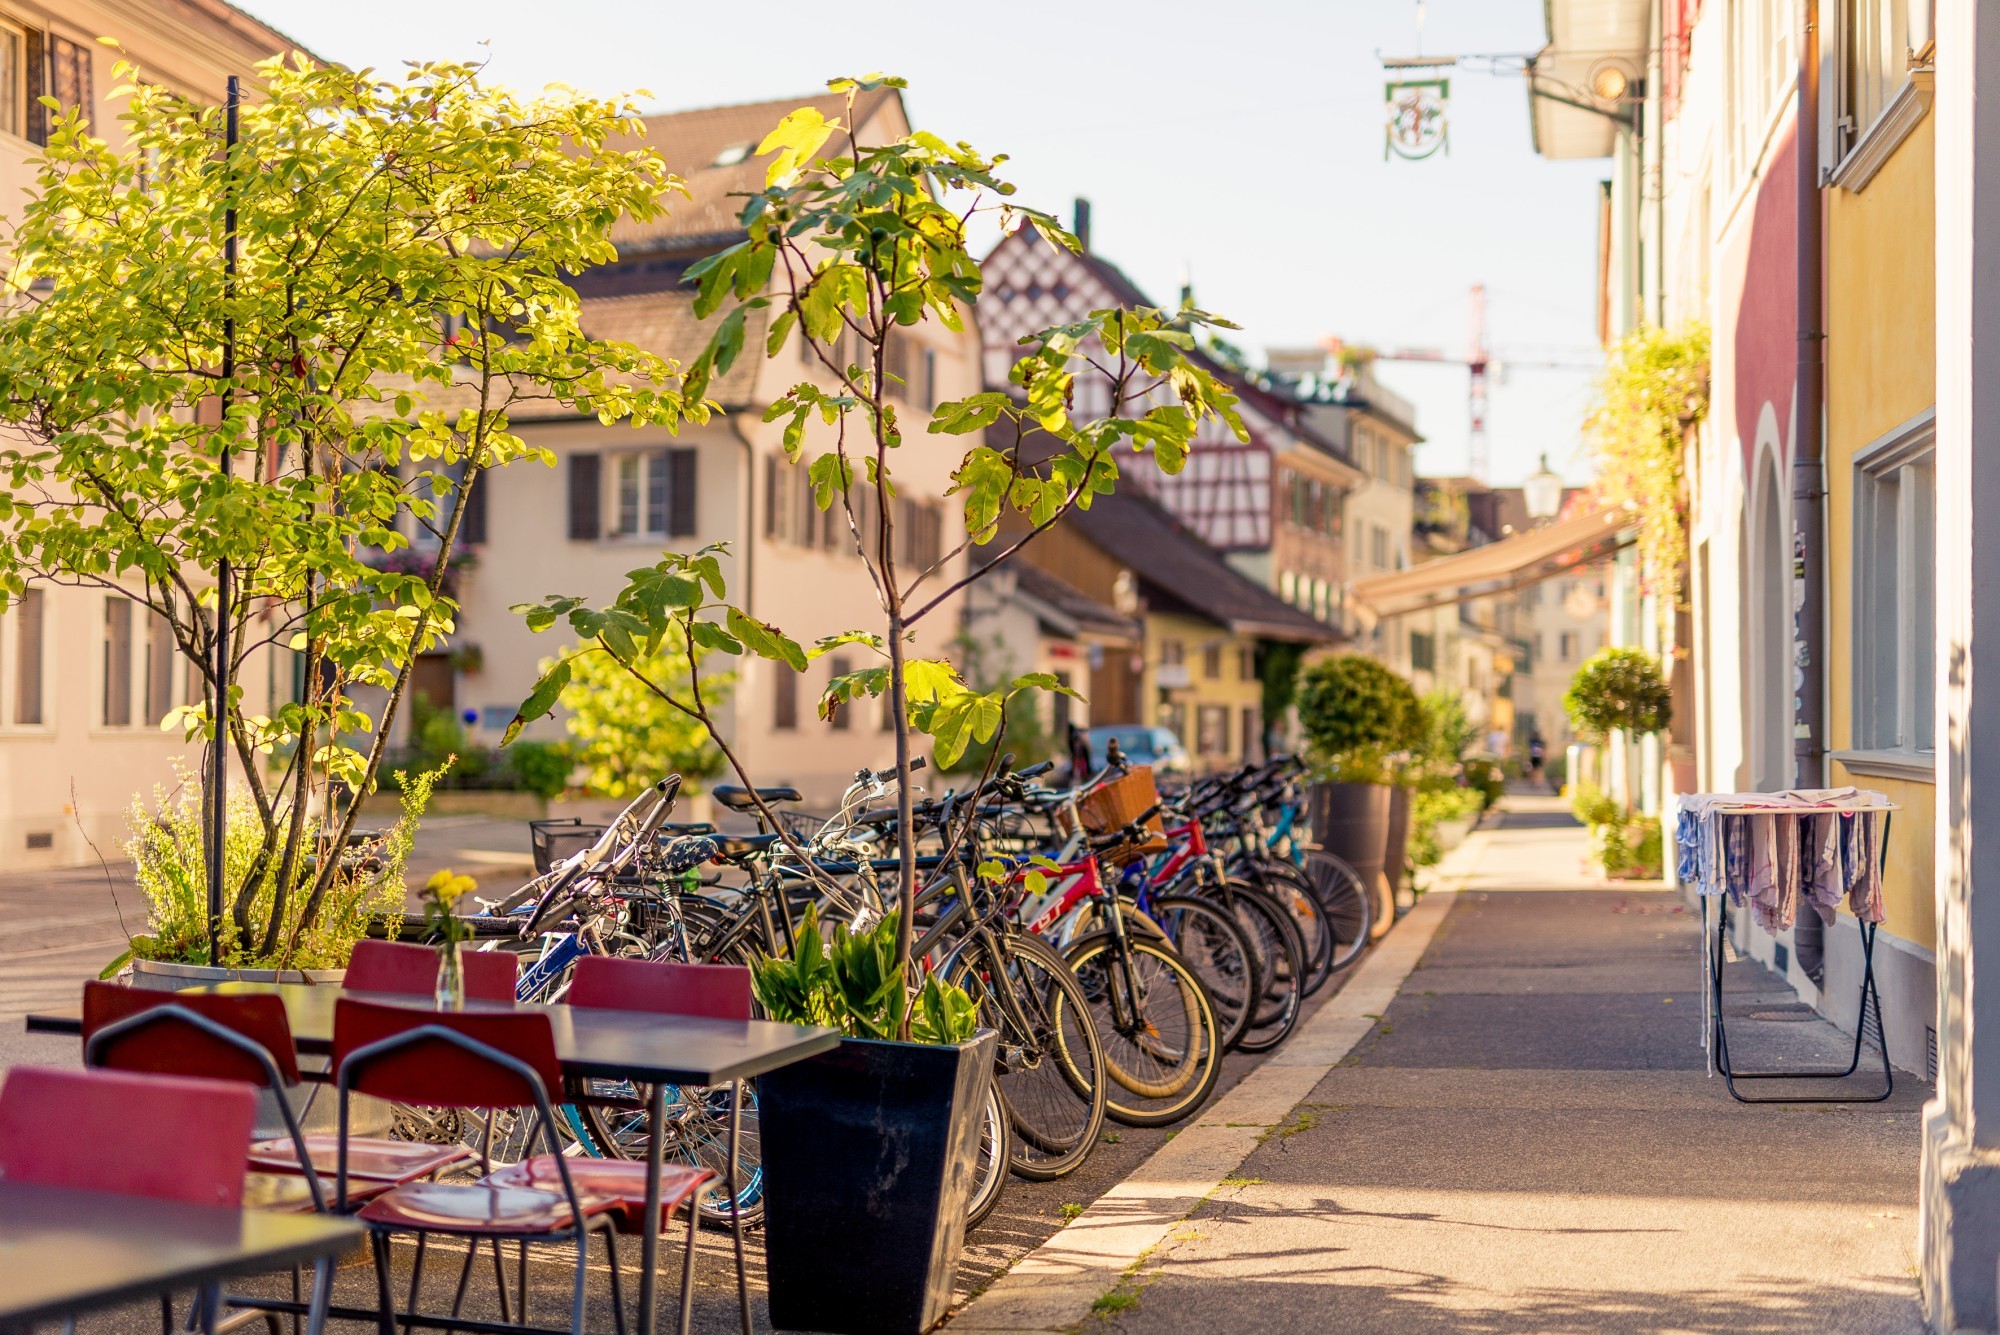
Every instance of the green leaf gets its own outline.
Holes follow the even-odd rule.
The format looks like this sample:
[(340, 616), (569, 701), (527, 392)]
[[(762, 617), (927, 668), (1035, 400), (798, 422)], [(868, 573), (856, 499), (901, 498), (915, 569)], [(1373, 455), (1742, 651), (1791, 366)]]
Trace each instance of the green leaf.
[(789, 665), (795, 671), (803, 672), (808, 664), (805, 652), (798, 644), (769, 624), (754, 619), (733, 606), (727, 613), (727, 628), (749, 651), (761, 657)]
[(801, 166), (809, 162), (839, 125), (838, 121), (827, 121), (819, 111), (811, 107), (801, 107), (789, 112), (760, 143), (755, 151), (756, 157), (776, 151), (777, 155), (767, 169), (766, 187), (774, 187), (788, 182)]
[(504, 732), (501, 746), (510, 745), (525, 725), (550, 714), (571, 678), (571, 659), (565, 658), (555, 663), (539, 680)]

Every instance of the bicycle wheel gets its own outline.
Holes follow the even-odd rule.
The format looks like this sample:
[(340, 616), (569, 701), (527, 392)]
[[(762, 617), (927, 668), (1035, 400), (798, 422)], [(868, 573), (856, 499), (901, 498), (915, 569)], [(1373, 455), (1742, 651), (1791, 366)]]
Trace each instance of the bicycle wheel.
[(1008, 1176), (1008, 1165), (1013, 1139), (1008, 1117), (996, 1087), (989, 1083), (983, 1116), (981, 1137), (973, 1172), (973, 1188), (967, 1211), (967, 1230), (975, 1229), (990, 1216), (1000, 1203)]
[[(1052, 1181), (1074, 1171), (1092, 1151), (1104, 1119), (1107, 1079), (1102, 1048), (1090, 1018), (1089, 1002), (1063, 958), (1042, 941), (1017, 932), (977, 937), (946, 965), (945, 977), (965, 988), (979, 1006), (981, 1023), (1000, 1032), (995, 1082), (1015, 1134), (1009, 1161), (1012, 1172), (1031, 1180)], [(1001, 959), (990, 958), (989, 942), (998, 947)]]
[(1335, 972), (1354, 963), (1364, 952), (1371, 938), (1373, 905), (1356, 871), (1340, 857), (1318, 849), (1306, 849), (1303, 870), (1332, 932), (1335, 944), (1330, 966)]
[[(731, 1087), (671, 1086), (665, 1091), (667, 1135), (662, 1151), (664, 1162), (711, 1169), (719, 1178), (696, 1202), (702, 1222), (728, 1228), (732, 1217), (726, 1185)], [(619, 1099), (616, 1107), (595, 1103), (565, 1105), (563, 1119), (578, 1131), (581, 1148), (593, 1157), (645, 1159), (649, 1146), (647, 1106), (651, 1087), (622, 1081), (592, 1080), (586, 1083), (592, 1096)], [(764, 1209), (759, 1126), (755, 1084), (746, 1082), (739, 1133), (738, 1168), (740, 1209), (745, 1226), (761, 1225)]]
[(1196, 896), (1176, 895), (1152, 898), (1150, 916), (1172, 948), (1205, 985), (1216, 1013), (1225, 1051), (1236, 1047), (1252, 1021), (1263, 987), (1257, 954), (1237, 920), (1222, 907)]
[(1237, 1047), (1240, 1051), (1258, 1053), (1271, 1050), (1288, 1037), (1298, 1019), (1303, 999), (1303, 946), (1290, 913), (1250, 883), (1232, 880), (1227, 886), (1210, 892), (1210, 897), (1229, 908), (1255, 947), (1263, 966), (1260, 975), (1264, 984), (1252, 1022)]
[(1122, 946), (1111, 931), (1084, 936), (1070, 946), (1067, 957), (1090, 1001), (1111, 1082), (1107, 1090), (1106, 1116), (1129, 1126), (1154, 1127), (1172, 1124), (1199, 1107), (1214, 1087), (1220, 1071), (1222, 1043), (1213, 1005), (1199, 979), (1168, 947), (1149, 939), (1128, 935)]
[(1288, 911), (1302, 938), (1303, 995), (1309, 996), (1318, 991), (1331, 976), (1336, 941), (1313, 893), (1310, 881), (1293, 864), (1269, 860), (1261, 860), (1253, 865), (1251, 880)]

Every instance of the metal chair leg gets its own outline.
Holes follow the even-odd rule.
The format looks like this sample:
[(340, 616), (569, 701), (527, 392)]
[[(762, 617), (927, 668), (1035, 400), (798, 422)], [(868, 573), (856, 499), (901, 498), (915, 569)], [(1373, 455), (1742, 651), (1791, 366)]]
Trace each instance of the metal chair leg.
[(371, 1230), (370, 1239), (377, 1276), (378, 1300), (378, 1335), (396, 1335), (395, 1307), (392, 1295), (387, 1240), (383, 1234)]
[(611, 1299), (617, 1335), (626, 1335), (627, 1327), (623, 1308), (622, 1289), (618, 1252), (614, 1230), (607, 1226), (603, 1231), (609, 1269)]
[(732, 1082), (727, 1175), (738, 1290), (741, 1327), (743, 1335), (752, 1335), (752, 1326), (745, 1257), (744, 1229), (741, 1211), (739, 1171), (739, 1149), (743, 1086), (741, 1080)]
[(455, 1318), (461, 1314), (474, 1264), (480, 1250), (478, 1238), (468, 1238), (465, 1260), (455, 1292), (450, 1315)]
[(497, 1237), (491, 1240), (494, 1270), (501, 1320), (506, 1323), (511, 1320), (510, 1305), (501, 1240)]
[(585, 1313), (588, 1236), (588, 1226), (583, 1220), (577, 1220), (575, 1271), (570, 1329), (573, 1335), (585, 1335)]
[(409, 1297), (403, 1324), (404, 1335), (408, 1335), (414, 1328), (414, 1319), (419, 1309), (420, 1286), (427, 1246), (427, 1234), (418, 1232), (416, 1249), (409, 1289)]
[(696, 1247), (699, 1224), (699, 1213), (695, 1199), (691, 1198), (686, 1203), (688, 1215), (688, 1231), (684, 1254), (684, 1263), (681, 1290), (679, 1329), (680, 1335), (691, 1335), (692, 1300), (696, 1260)]

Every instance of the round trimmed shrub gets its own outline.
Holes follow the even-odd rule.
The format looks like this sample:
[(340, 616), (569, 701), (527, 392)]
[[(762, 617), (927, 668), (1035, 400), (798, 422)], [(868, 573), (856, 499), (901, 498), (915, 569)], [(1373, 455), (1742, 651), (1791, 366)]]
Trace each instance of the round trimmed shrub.
[(1309, 748), (1319, 762), (1344, 772), (1341, 777), (1360, 777), (1351, 772), (1380, 770), (1382, 759), (1390, 753), (1415, 749), (1424, 741), (1424, 720), (1415, 691), (1406, 680), (1375, 660), (1358, 654), (1343, 654), (1308, 666), (1300, 676), (1296, 704)]
[(1655, 657), (1632, 647), (1607, 647), (1588, 659), (1576, 673), (1564, 698), (1564, 706), (1578, 732), (1600, 740), (1620, 731), (1640, 736), (1666, 730), (1672, 719), (1671, 690)]

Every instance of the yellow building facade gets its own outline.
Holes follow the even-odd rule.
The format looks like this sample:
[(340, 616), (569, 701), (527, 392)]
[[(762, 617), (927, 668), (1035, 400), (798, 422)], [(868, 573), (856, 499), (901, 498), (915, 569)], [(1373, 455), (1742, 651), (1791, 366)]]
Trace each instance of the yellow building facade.
[[(1935, 490), (1930, 463), (1936, 393), (1934, 125), (1924, 115), (1866, 176), (1845, 170), (1826, 193), (1825, 380), (1829, 750), (1831, 781), (1883, 792), (1902, 809), (1892, 817), (1885, 873), (1886, 918), (1874, 954), (1897, 1064), (1923, 1070), (1935, 993), (1934, 799), (1935, 783), (1933, 578)], [(1846, 912), (1830, 934), (1827, 995), (1843, 1004), (1858, 965), (1858, 937)]]

